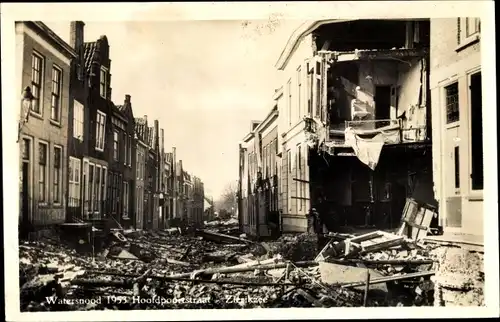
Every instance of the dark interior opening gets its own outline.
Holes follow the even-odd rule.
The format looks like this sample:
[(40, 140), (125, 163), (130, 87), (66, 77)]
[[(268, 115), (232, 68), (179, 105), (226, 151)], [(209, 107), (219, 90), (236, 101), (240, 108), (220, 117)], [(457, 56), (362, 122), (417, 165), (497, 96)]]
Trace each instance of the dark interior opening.
[(391, 86), (383, 86), (375, 86), (375, 98), (374, 96), (375, 103), (375, 113), (376, 119), (381, 120), (385, 120), (390, 119), (391, 94)]
[(483, 189), (484, 182), (483, 163), (483, 154), (482, 111), (482, 95), (481, 91), (482, 85), (481, 76), (481, 72), (472, 75), (470, 88), (471, 100), (470, 110), (471, 116), (471, 162), (472, 174), (471, 172), (472, 186), (472, 190), (479, 190)]

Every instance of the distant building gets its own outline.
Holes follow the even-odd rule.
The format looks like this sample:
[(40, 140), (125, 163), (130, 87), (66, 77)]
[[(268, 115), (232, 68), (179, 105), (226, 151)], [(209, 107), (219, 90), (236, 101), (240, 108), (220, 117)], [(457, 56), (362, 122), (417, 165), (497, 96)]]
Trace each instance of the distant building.
[(193, 176), (193, 190), (191, 220), (194, 225), (201, 226), (203, 222), (204, 212), (204, 200), (205, 202), (204, 193), (204, 185), (200, 178)]
[(460, 18), (431, 19), (430, 54), (432, 109), (433, 153), (434, 192), (439, 204), (439, 220), (446, 234), (455, 232), (483, 236), (484, 225), (483, 190), (484, 186), (482, 116), (483, 105), (482, 98), (481, 58), (480, 43), (480, 18)]
[(77, 52), (41, 22), (15, 22), (16, 38), (16, 88), (19, 94), (19, 105), (20, 117), (19, 121), (20, 167), (20, 209), (19, 218), (21, 232), (23, 236), (31, 232), (38, 231), (53, 224), (64, 223), (68, 196), (67, 178), (68, 166), (68, 115), (70, 100), (70, 77), (72, 59), (77, 59)]
[(116, 106), (113, 110), (112, 126), (113, 126), (112, 136), (113, 144), (113, 150), (109, 160), (110, 172), (113, 177), (117, 175), (122, 178), (122, 182), (118, 182), (117, 185), (109, 185), (113, 187), (122, 185), (121, 196), (115, 197), (114, 194), (117, 189), (109, 191), (109, 197), (114, 196), (114, 202), (118, 203), (116, 206), (120, 215), (118, 219), (124, 227), (130, 227), (134, 226), (135, 192), (135, 177), (136, 173), (135, 169), (136, 143), (134, 138), (135, 132), (135, 123), (130, 95), (125, 95), (124, 104)]
[(135, 229), (145, 229), (147, 221), (147, 211), (145, 195), (146, 195), (146, 186), (147, 182), (146, 164), (148, 152), (149, 133), (149, 129), (147, 121), (147, 115), (142, 118), (135, 118), (135, 135), (136, 157), (135, 167), (136, 171), (135, 180)]

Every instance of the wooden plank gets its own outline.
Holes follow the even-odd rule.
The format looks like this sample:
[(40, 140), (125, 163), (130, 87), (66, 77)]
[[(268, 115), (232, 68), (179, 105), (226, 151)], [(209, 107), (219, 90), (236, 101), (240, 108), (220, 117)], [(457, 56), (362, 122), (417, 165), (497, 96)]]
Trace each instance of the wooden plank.
[(380, 231), (377, 231), (369, 233), (366, 234), (351, 238), (349, 239), (353, 242), (358, 242), (358, 243), (375, 238), (379, 237), (382, 235)]
[(389, 240), (379, 243), (375, 245), (371, 245), (366, 247), (362, 250), (362, 253), (372, 252), (373, 251), (387, 248), (400, 245), (404, 242), (404, 236), (400, 236), (394, 239), (390, 240)]
[[(435, 271), (426, 271), (424, 272), (420, 272), (412, 273), (401, 275), (397, 275), (386, 277), (374, 279), (370, 281), (370, 285), (385, 283), (393, 281), (403, 280), (408, 279), (420, 277), (425, 277), (435, 275)], [(364, 286), (366, 282), (358, 282), (354, 283), (351, 283), (340, 285), (344, 288), (351, 288), (355, 287)]]

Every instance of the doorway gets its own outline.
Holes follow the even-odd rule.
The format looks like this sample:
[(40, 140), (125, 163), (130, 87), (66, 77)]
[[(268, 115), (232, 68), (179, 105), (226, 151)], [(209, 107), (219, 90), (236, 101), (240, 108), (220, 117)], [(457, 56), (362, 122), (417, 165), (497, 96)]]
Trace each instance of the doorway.
[(484, 181), (483, 166), (483, 138), (482, 127), (483, 129), (482, 120), (482, 95), (481, 91), (482, 89), (481, 72), (472, 74), (470, 78), (470, 94), (471, 136), (471, 168), (472, 190), (482, 190)]
[(21, 185), (20, 198), (21, 202), (20, 217), (20, 235), (25, 238), (31, 230), (31, 208), (30, 187), (32, 186), (31, 181), (32, 179), (30, 174), (31, 164), (31, 140), (26, 138), (22, 139), (22, 154), (21, 177)]
[(392, 86), (386, 85), (381, 86), (375, 86), (375, 95), (374, 99), (375, 103), (375, 114), (376, 120), (386, 120), (390, 119), (391, 95), (391, 90)]

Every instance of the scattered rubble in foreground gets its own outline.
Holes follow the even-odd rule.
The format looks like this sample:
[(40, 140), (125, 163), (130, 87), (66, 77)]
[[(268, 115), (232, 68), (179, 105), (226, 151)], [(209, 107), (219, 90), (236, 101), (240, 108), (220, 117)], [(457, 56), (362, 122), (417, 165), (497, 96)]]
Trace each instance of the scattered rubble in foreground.
[(343, 234), (331, 234), (329, 243), (318, 254), (315, 234), (284, 235), (274, 242), (258, 243), (245, 238), (238, 231), (234, 224), (212, 223), (207, 229), (181, 234), (182, 230), (174, 229), (153, 232), (111, 231), (101, 252), (78, 253), (60, 241), (49, 240), (21, 243), (19, 248), (20, 272), (21, 311), (168, 309), (260, 308), (283, 307), (350, 307), (373, 306), (430, 306), (435, 305), (433, 276), (438, 255), (432, 256), (433, 246), (418, 243), (408, 238), (380, 231), (358, 236)]

